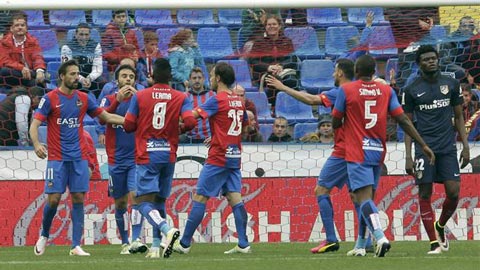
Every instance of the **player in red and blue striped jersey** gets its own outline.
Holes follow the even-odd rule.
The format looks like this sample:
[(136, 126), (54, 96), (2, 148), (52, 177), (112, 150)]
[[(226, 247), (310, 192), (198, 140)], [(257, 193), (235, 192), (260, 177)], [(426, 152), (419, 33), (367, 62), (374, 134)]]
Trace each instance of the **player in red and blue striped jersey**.
[[(143, 253), (147, 251), (147, 246), (140, 241), (143, 218), (138, 210), (138, 205), (135, 201), (136, 182), (135, 175), (136, 170), (135, 157), (135, 133), (126, 133), (122, 125), (116, 125), (108, 124), (106, 127), (106, 138), (105, 143), (108, 160), (110, 180), (109, 183), (109, 196), (114, 198), (115, 204), (115, 219), (122, 243), (122, 249), (120, 254)], [(107, 95), (101, 102), (101, 107), (105, 107), (108, 112), (123, 116), (127, 113), (131, 98), (137, 91), (134, 87), (136, 76), (135, 69), (129, 65), (123, 65), (116, 69), (115, 76), (117, 79), (119, 89), (117, 93)], [(129, 196), (132, 203), (132, 212), (131, 216), (132, 230), (132, 244), (130, 245), (128, 237), (128, 202)]]
[[(171, 66), (166, 59), (160, 58), (155, 61), (153, 73), (155, 84), (151, 87), (138, 92), (133, 96), (125, 118), (124, 130), (128, 132), (136, 131), (135, 135), (136, 153), (135, 157), (137, 166), (137, 200), (140, 212), (147, 219), (154, 229), (161, 231), (167, 238), (165, 247), (162, 256), (167, 259), (172, 251), (172, 245), (179, 236), (178, 228), (170, 228), (167, 222), (163, 204), (170, 194), (179, 139), (179, 130), (190, 130), (195, 126), (196, 122), (192, 114), (192, 105), (184, 93), (171, 88), (168, 83), (171, 78)], [(158, 247), (154, 246), (150, 249), (155, 258), (159, 251), (159, 242)], [(179, 118), (183, 118), (183, 125), (179, 124)]]
[(47, 141), (48, 147), (48, 159), (45, 180), (45, 192), (48, 196), (48, 201), (45, 205), (43, 215), (41, 236), (36, 243), (34, 250), (36, 255), (43, 255), (48, 240), (50, 228), (62, 195), (68, 186), (72, 196), (73, 207), (72, 214), (72, 248), (69, 255), (90, 256), (80, 246), (84, 222), (84, 197), (89, 188), (89, 175), (86, 138), (83, 133), (83, 120), (87, 112), (92, 118), (97, 116), (105, 122), (122, 125), (124, 121), (123, 117), (106, 112), (99, 108), (91, 96), (77, 90), (79, 78), (79, 67), (74, 59), (61, 64), (58, 73), (61, 80), (61, 85), (44, 96), (40, 102), (30, 128), (30, 134), (34, 147), (36, 155), (42, 159), (47, 157), (47, 148), (38, 141), (38, 127), (46, 120), (48, 127)]
[(198, 179), (196, 193), (193, 199), (193, 205), (188, 217), (183, 237), (173, 245), (175, 251), (184, 254), (190, 251), (192, 236), (203, 219), (208, 199), (222, 194), (226, 196), (233, 213), (239, 241), (237, 246), (224, 253), (250, 253), (250, 247), (246, 233), (247, 219), (247, 213), (240, 194), (242, 185), (240, 168), (241, 164), (241, 136), (244, 128), (248, 127), (248, 118), (243, 100), (232, 92), (230, 88), (235, 81), (235, 74), (233, 69), (228, 63), (220, 62), (210, 72), (210, 80), (212, 88), (217, 91), (217, 95), (211, 98), (204, 104), (194, 110), (193, 115), (197, 118), (209, 119), (212, 135), (207, 159)]
[[(420, 136), (409, 119), (405, 114), (392, 88), (384, 84), (379, 83), (372, 80), (375, 70), (376, 62), (371, 56), (365, 55), (358, 58), (355, 64), (355, 73), (358, 80), (344, 85), (340, 89), (332, 112), (334, 129), (341, 127), (343, 122), (345, 144), (349, 146), (345, 150), (345, 159), (347, 163), (347, 167), (349, 186), (355, 195), (356, 199), (360, 205), (360, 210), (362, 218), (377, 241), (376, 257), (384, 257), (391, 247), (383, 232), (376, 206), (373, 201), (373, 191), (377, 187), (381, 172), (381, 168), (386, 152), (386, 136), (387, 114), (391, 114), (405, 131), (415, 139), (421, 146), (427, 157), (434, 163), (435, 158), (433, 153)], [(357, 246), (363, 246), (364, 239), (358, 238)]]

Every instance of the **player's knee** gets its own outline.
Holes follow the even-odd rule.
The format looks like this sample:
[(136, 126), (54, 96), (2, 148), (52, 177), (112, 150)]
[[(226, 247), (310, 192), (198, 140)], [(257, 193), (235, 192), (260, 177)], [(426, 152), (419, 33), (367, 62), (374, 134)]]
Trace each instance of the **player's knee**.
[(316, 196), (327, 195), (331, 194), (330, 193), (330, 189), (327, 188), (322, 186), (316, 186), (314, 190)]

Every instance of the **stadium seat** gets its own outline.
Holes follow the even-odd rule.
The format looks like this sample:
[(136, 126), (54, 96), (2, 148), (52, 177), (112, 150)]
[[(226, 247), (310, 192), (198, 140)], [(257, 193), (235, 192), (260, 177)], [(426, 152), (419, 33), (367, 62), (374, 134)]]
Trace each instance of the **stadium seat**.
[(50, 82), (46, 84), (47, 89), (53, 89), (57, 87), (58, 74), (58, 70), (61, 64), (61, 62), (57, 61), (51, 61), (47, 63), (47, 69), (46, 71), (48, 75), (50, 78)]
[(301, 102), (290, 96), (284, 92), (279, 92), (276, 97), (276, 101), (275, 112), (276, 116), (282, 116), (289, 120), (289, 124), (294, 124), (300, 122), (316, 122), (316, 118), (314, 118), (312, 111), (312, 107)]
[(144, 28), (148, 28), (155, 29), (159, 27), (172, 27), (176, 25), (172, 22), (171, 11), (168, 9), (153, 9), (151, 10), (135, 10), (135, 21), (137, 26)]
[(295, 50), (293, 54), (297, 56), (301, 59), (310, 59), (323, 58), (325, 54), (321, 52), (318, 41), (316, 31), (311, 27), (289, 27), (284, 30), (285, 35), (291, 39), (294, 45)]
[(397, 73), (398, 69), (398, 58), (389, 58), (386, 63), (385, 66), (385, 78), (386, 82), (390, 84), (390, 70), (393, 69), (395, 70), (395, 74)]
[(7, 96), (6, 94), (2, 93), (0, 93), (0, 102), (4, 100)]
[(247, 41), (247, 38), (245, 36), (244, 31), (243, 29), (245, 28), (241, 28), (237, 31), (237, 35), (236, 48), (235, 48), (238, 53), (241, 53), (243, 49), (243, 47)]
[(349, 25), (364, 26), (365, 24), (365, 20), (367, 12), (371, 11), (375, 12), (374, 13), (373, 25), (385, 25), (389, 24), (389, 22), (385, 20), (384, 13), (384, 11), (382, 7), (372, 7), (368, 8), (348, 8), (347, 13), (347, 18)]
[(235, 71), (236, 83), (237, 83), (244, 87), (247, 92), (253, 92), (257, 91), (258, 93), (258, 88), (254, 87), (252, 84), (252, 82), (250, 70), (248, 64), (245, 60), (221, 60), (218, 62), (225, 62), (229, 64), (233, 67)]
[(269, 138), (273, 131), (273, 124), (259, 124), (259, 130), (263, 138), (263, 142), (267, 142)]
[(359, 37), (359, 32), (356, 26), (340, 26), (338, 27), (328, 27), (326, 31), (325, 44), (325, 54), (330, 57), (335, 58), (345, 53), (349, 50), (347, 43), (351, 38), (355, 37)]
[(434, 25), (430, 30), (430, 35), (432, 38), (438, 42), (439, 42), (447, 38), (448, 37), (446, 28), (442, 25)]
[(160, 53), (161, 51), (162, 56), (168, 56), (168, 44), (170, 43), (171, 37), (177, 33), (180, 29), (176, 28), (160, 28), (156, 30), (156, 34), (157, 34), (159, 38), (158, 46)]
[(293, 138), (294, 140), (298, 140), (305, 135), (309, 133), (314, 132), (317, 130), (318, 123), (296, 123), (293, 130)]
[(271, 111), (270, 106), (268, 103), (267, 97), (265, 93), (263, 92), (245, 92), (245, 97), (250, 100), (254, 103), (257, 111), (257, 118), (260, 124), (261, 123), (273, 123), (274, 119), (271, 116)]
[(46, 30), (29, 30), (30, 34), (38, 39), (40, 46), (42, 49), (44, 58), (46, 62), (53, 61), (59, 61), (60, 59), (60, 49), (57, 38), (56, 33), (52, 30), (48, 29)]
[(240, 9), (219, 9), (218, 12), (218, 16), (219, 24), (230, 29), (239, 29), (242, 25), (242, 10)]
[(218, 26), (218, 23), (214, 21), (213, 16), (213, 11), (210, 9), (178, 9), (177, 12), (177, 20), (179, 24), (186, 27), (193, 28), (209, 27)]
[[(98, 30), (94, 28), (93, 27), (90, 31), (90, 38), (99, 43), (101, 42), (101, 38)], [(76, 29), (69, 29), (67, 32), (66, 41), (69, 42), (74, 38), (76, 31)]]
[(84, 10), (50, 10), (49, 13), (49, 18), (51, 26), (57, 28), (61, 28), (59, 29), (65, 28), (69, 29), (74, 28), (80, 23), (86, 23), (85, 12)]
[(319, 105), (318, 108), (318, 113), (319, 115), (326, 114), (331, 114), (332, 110), (331, 107), (327, 107), (323, 105)]
[(334, 87), (334, 79), (332, 75), (334, 71), (334, 64), (331, 60), (325, 59), (317, 59), (315, 60), (303, 60), (301, 65), (300, 78), (301, 83), (302, 87), (306, 89), (310, 93), (314, 94), (318, 94), (320, 91), (330, 89)]
[(220, 59), (231, 58), (234, 53), (232, 47), (232, 43), (228, 29), (224, 27), (212, 28), (207, 27), (205, 28), (201, 28), (198, 30), (197, 41), (202, 55), (207, 62), (214, 62)]
[(144, 41), (143, 32), (142, 30), (137, 28), (138, 29), (134, 29), (139, 47), (140, 50), (143, 50), (144, 48)]
[(307, 8), (307, 21), (309, 25), (318, 28), (326, 28), (332, 26), (344, 26), (348, 24), (342, 19), (341, 8)]
[(373, 26), (373, 30), (368, 39), (369, 41), (369, 52), (371, 56), (378, 58), (389, 58), (398, 55), (398, 49), (396, 48), (396, 44), (391, 27), (389, 26)]
[(112, 19), (112, 10), (92, 10), (92, 22), (95, 27), (104, 28), (109, 24)]
[(50, 27), (50, 26), (46, 24), (44, 20), (43, 11), (41, 10), (26, 10), (24, 11), (28, 17), (27, 22), (28, 20), (28, 26), (29, 30), (40, 29), (46, 29)]

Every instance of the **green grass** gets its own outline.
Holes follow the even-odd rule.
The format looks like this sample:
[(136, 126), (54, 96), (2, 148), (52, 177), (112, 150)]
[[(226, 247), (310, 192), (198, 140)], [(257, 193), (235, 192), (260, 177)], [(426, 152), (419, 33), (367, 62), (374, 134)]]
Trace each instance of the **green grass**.
[(427, 270), (457, 269), (461, 270), (480, 269), (480, 241), (452, 241), (450, 251), (439, 255), (426, 255), (429, 246), (428, 242), (393, 242), (392, 249), (385, 258), (374, 258), (371, 253), (364, 257), (346, 257), (346, 252), (352, 247), (353, 243), (342, 243), (339, 251), (334, 253), (320, 254), (310, 254), (309, 249), (315, 245), (311, 243), (256, 243), (252, 245), (253, 254), (244, 254), (226, 255), (222, 252), (231, 248), (234, 244), (194, 244), (190, 254), (182, 255), (174, 253), (169, 259), (145, 259), (143, 254), (127, 255), (120, 255), (120, 245), (104, 245), (86, 246), (85, 250), (91, 253), (92, 257), (68, 257), (69, 246), (48, 246), (45, 255), (37, 257), (33, 253), (33, 247), (0, 247), (0, 270), (16, 269), (41, 270), (45, 269), (64, 270), (86, 270), (90, 269), (101, 270), (139, 270), (160, 269), (164, 270), (177, 269), (200, 269), (213, 270), (244, 269), (248, 270), (287, 269), (311, 270), (331, 269), (380, 270), (387, 269), (412, 270), (423, 269)]

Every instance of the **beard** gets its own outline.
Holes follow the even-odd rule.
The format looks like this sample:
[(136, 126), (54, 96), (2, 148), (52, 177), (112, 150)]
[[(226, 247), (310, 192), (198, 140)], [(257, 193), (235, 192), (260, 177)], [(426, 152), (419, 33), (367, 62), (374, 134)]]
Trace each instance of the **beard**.
[(75, 82), (69, 83), (65, 82), (64, 86), (70, 90), (74, 90), (78, 88), (78, 81), (73, 81)]

